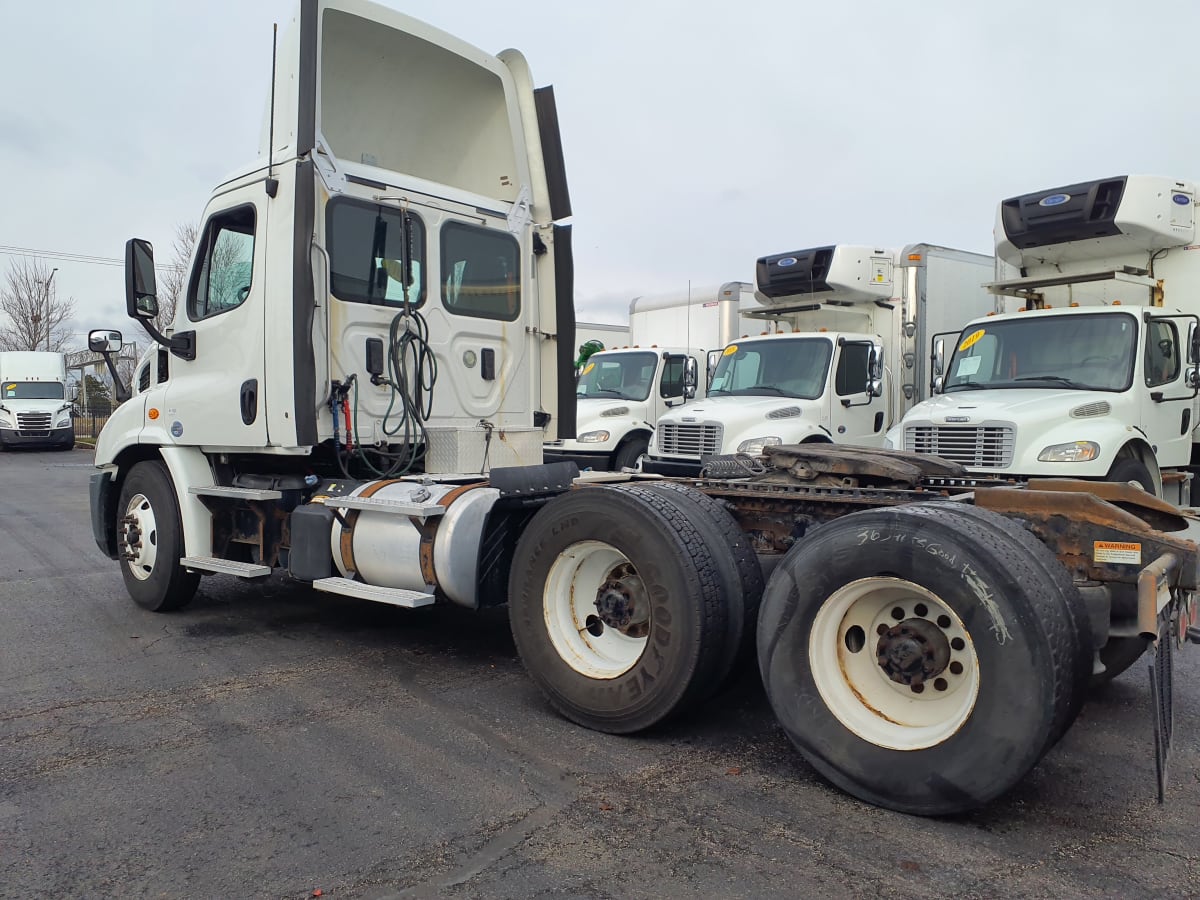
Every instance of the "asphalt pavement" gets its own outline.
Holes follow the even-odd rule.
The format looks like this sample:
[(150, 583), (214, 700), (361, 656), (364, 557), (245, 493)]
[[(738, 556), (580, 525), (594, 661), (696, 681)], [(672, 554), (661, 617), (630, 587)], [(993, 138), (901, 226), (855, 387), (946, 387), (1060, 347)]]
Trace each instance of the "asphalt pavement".
[(754, 669), (747, 668), (702, 711), (633, 739), (591, 733), (556, 716), (521, 669), (502, 609), (481, 615), (447, 607), (407, 611), (319, 593), (278, 575), (253, 584), (224, 576), (205, 578), (193, 605), (173, 615), (145, 613), (127, 598), (117, 566), (94, 546), (88, 519), (89, 450), (0, 455), (0, 897), (268, 897), (272, 898), (511, 897), (1177, 897), (1200, 895), (1200, 647), (1177, 655), (1175, 745), (1166, 805), (1156, 803), (1149, 681), (1141, 663), (1091, 698), (1071, 732), (1014, 791), (978, 812), (950, 819), (919, 819), (867, 806), (829, 786), (803, 761), (774, 722)]

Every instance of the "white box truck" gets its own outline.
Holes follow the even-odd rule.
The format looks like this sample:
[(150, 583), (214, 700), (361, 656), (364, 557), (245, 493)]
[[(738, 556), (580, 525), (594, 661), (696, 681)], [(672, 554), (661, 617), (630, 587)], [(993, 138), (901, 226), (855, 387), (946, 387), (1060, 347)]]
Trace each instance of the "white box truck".
[(0, 351), (0, 449), (20, 447), (68, 450), (73, 449), (75, 436), (70, 403), (67, 399), (67, 371), (64, 353), (33, 351)]
[(953, 459), (977, 474), (1010, 478), (1063, 477), (1132, 482), (1177, 504), (1196, 504), (1197, 430), (1200, 403), (1197, 399), (1197, 314), (1200, 310), (1200, 256), (1195, 227), (1196, 184), (1163, 177), (1123, 176), (1047, 189), (1001, 201), (995, 227), (996, 253), (1016, 275), (989, 286), (1014, 312), (968, 323), (948, 347), (949, 366), (933, 397), (912, 409), (889, 438), (891, 446)]
[(695, 398), (705, 397), (710, 356), (745, 328), (763, 329), (764, 325), (748, 318), (745, 312), (758, 306), (750, 283), (735, 281), (714, 285), (691, 287), (687, 290), (640, 296), (630, 302), (629, 346), (592, 355), (581, 370), (576, 387), (576, 438), (550, 441), (543, 448), (546, 462), (573, 461), (583, 470), (614, 471), (636, 466), (646, 450), (656, 423), (665, 412), (685, 403), (685, 381), (692, 386)]
[(661, 417), (643, 463), (643, 471), (666, 475), (696, 476), (706, 457), (741, 454), (760, 455), (765, 447), (814, 442), (882, 446), (886, 432), (921, 395), (926, 363), (919, 350), (934, 333), (959, 328), (964, 321), (995, 307), (983, 284), (993, 276), (993, 257), (926, 244), (914, 244), (901, 251), (862, 245), (827, 246), (760, 257), (756, 270), (760, 310), (754, 314), (780, 334), (748, 336), (724, 348), (705, 401), (672, 410)]
[[(89, 507), (96, 544), (116, 565), (133, 600), (151, 612), (175, 611), (192, 599), (202, 572), (255, 580), (279, 571), (342, 602), (371, 601), (412, 608), (441, 602), (476, 609), (507, 603), (516, 650), (551, 707), (584, 726), (611, 733), (638, 732), (701, 705), (720, 688), (742, 654), (756, 647), (767, 696), (786, 733), (819, 773), (865, 801), (916, 814), (948, 814), (985, 804), (1018, 782), (1069, 728), (1086, 696), (1094, 645), (1107, 634), (1110, 592), (1143, 583), (1137, 628), (1160, 642), (1158, 722), (1170, 707), (1170, 631), (1194, 620), (1200, 522), (1127, 485), (1106, 485), (1121, 510), (1070, 483), (1054, 494), (978, 484), (964, 493), (961, 465), (867, 448), (831, 461), (801, 447), (767, 448), (764, 477), (581, 485), (574, 464), (541, 464), (543, 429), (571, 435), (573, 362), (573, 297), (569, 232), (556, 221), (569, 213), (552, 93), (533, 90), (527, 64), (516, 50), (493, 56), (390, 9), (358, 0), (302, 0), (294, 27), (280, 44), (269, 152), (213, 190), (171, 333), (150, 325), (158, 310), (152, 248), (142, 240), (127, 243), (126, 307), (170, 357), (168, 366), (147, 365), (146, 387), (116, 409), (97, 441)], [(810, 473), (829, 466), (853, 467), (871, 487), (813, 485)], [(1137, 558), (1082, 554), (1100, 538), (1142, 547)], [(106, 330), (88, 336), (111, 367), (122, 335)], [(1080, 513), (1064, 524), (1049, 516), (1067, 503)]]

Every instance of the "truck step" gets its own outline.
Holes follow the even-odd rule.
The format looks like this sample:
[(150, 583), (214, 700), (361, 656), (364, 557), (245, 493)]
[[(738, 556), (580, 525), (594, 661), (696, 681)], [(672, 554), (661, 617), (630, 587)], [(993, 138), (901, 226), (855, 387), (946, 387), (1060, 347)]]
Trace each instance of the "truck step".
[(371, 585), (338, 576), (315, 580), (311, 586), (321, 591), (383, 603), (406, 608), (416, 608), (432, 605), (435, 601), (434, 595), (424, 592)]
[(282, 499), (281, 491), (273, 489), (251, 489), (217, 485), (215, 486), (194, 486), (189, 489), (190, 494), (246, 500), (267, 500)]
[(436, 503), (417, 503), (370, 497), (329, 497), (324, 500), (324, 505), (330, 508), (360, 510), (427, 518), (444, 514), (446, 508)]
[(222, 559), (211, 557), (185, 557), (180, 560), (181, 564), (189, 569), (215, 573), (233, 575), (243, 578), (255, 578), (269, 575), (272, 571), (269, 566)]

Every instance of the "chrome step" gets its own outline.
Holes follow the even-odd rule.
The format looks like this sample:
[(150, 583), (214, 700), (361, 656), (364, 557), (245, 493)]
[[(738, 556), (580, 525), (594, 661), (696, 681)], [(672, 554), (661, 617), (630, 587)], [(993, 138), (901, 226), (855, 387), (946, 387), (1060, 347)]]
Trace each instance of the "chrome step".
[(232, 575), (243, 578), (256, 578), (270, 575), (272, 570), (269, 566), (222, 559), (211, 557), (185, 557), (180, 560), (181, 564), (188, 569), (215, 573)]
[(360, 510), (426, 518), (443, 515), (447, 507), (434, 503), (427, 504), (369, 497), (328, 497), (323, 501), (325, 506), (330, 508)]
[(188, 489), (190, 493), (201, 496), (208, 496), (247, 500), (270, 500), (282, 498), (282, 492), (274, 489), (253, 489), (216, 485), (214, 486), (194, 486)]
[(315, 589), (330, 593), (353, 597), (408, 608), (416, 608), (432, 605), (435, 601), (434, 595), (418, 591), (383, 587), (363, 583), (340, 577), (329, 577), (314, 581), (312, 585)]

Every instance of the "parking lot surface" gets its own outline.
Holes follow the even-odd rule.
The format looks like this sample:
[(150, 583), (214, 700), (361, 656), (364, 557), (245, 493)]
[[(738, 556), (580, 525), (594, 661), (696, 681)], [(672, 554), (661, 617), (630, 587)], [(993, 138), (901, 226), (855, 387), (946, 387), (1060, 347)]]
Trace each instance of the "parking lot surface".
[(96, 550), (88, 521), (89, 450), (0, 455), (0, 896), (128, 896), (395, 897), (1102, 897), (1197, 896), (1200, 887), (1200, 648), (1187, 648), (1176, 657), (1176, 737), (1167, 805), (1156, 804), (1148, 679), (1141, 663), (1094, 696), (1069, 734), (1013, 792), (982, 810), (952, 819), (916, 819), (864, 805), (832, 788), (810, 769), (775, 724), (754, 670), (748, 667), (699, 713), (647, 735), (622, 738), (588, 732), (556, 716), (523, 672), (502, 610), (479, 614), (448, 608), (405, 611), (315, 592), (280, 575), (258, 582), (206, 577), (191, 607), (166, 615), (143, 612), (127, 598), (117, 566)]

